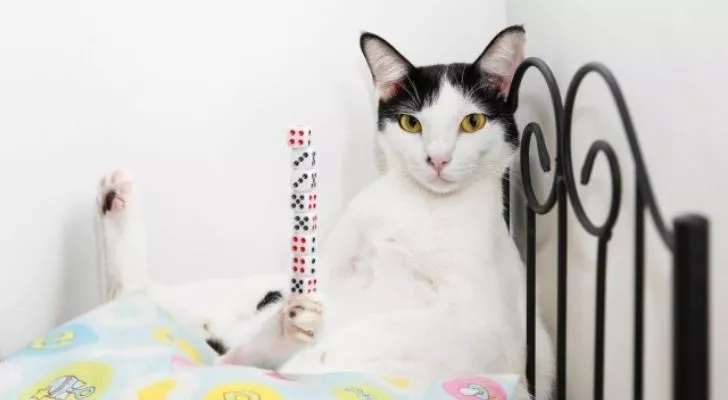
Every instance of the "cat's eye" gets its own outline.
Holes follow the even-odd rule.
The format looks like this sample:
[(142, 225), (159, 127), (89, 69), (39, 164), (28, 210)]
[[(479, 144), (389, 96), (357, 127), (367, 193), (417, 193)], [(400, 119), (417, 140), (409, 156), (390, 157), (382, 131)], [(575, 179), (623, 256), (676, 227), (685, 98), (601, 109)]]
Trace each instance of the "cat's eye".
[(411, 115), (407, 114), (401, 114), (398, 119), (399, 124), (402, 129), (407, 132), (412, 133), (422, 133), (422, 126), (419, 120), (415, 117)]
[(475, 113), (467, 115), (463, 118), (460, 124), (461, 131), (468, 133), (472, 133), (476, 132), (484, 127), (487, 119), (485, 115), (480, 113)]

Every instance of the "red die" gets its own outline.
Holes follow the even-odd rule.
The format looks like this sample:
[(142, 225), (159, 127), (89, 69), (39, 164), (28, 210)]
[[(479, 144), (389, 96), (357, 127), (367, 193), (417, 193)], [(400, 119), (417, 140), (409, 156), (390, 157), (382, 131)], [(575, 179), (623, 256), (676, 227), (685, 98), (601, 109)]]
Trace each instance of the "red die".
[(297, 149), (308, 147), (311, 143), (311, 130), (309, 127), (301, 126), (291, 127), (288, 131), (287, 140), (288, 146), (292, 148)]
[(293, 234), (291, 241), (291, 249), (295, 256), (306, 256), (314, 254), (316, 251), (316, 234)]
[(316, 273), (316, 256), (294, 256), (292, 260), (292, 271), (294, 274), (294, 276), (310, 276)]

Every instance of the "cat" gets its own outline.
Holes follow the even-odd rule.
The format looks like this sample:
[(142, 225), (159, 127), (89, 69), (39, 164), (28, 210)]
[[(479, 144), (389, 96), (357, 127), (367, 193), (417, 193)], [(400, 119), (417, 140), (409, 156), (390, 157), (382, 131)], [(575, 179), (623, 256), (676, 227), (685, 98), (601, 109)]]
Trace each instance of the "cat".
[[(134, 188), (124, 174), (113, 173), (102, 180), (99, 202), (108, 276), (107, 292), (111, 297), (132, 289), (144, 289), (224, 350), (219, 362), (273, 368), (283, 373), (314, 373), (353, 371), (423, 379), (433, 379), (487, 373), (524, 375), (526, 355), (525, 270), (502, 215), (501, 179), (518, 146), (518, 132), (506, 102), (513, 74), (524, 57), (525, 31), (521, 26), (510, 26), (496, 35), (474, 62), (416, 67), (382, 37), (366, 32), (360, 36), (361, 51), (370, 70), (378, 102), (377, 141), (386, 165), (381, 176), (356, 195), (327, 237), (320, 258), (320, 293), (315, 295), (286, 295), (287, 275), (260, 276), (229, 284), (233, 299), (220, 300), (216, 283), (200, 283), (201, 288), (163, 287), (149, 283), (141, 257), (123, 254), (143, 248), (134, 232), (142, 225), (134, 216)], [(555, 365), (551, 339), (537, 315), (537, 399), (550, 399)], [(255, 305), (271, 293), (282, 294), (258, 310)], [(518, 399), (530, 398), (522, 381)]]

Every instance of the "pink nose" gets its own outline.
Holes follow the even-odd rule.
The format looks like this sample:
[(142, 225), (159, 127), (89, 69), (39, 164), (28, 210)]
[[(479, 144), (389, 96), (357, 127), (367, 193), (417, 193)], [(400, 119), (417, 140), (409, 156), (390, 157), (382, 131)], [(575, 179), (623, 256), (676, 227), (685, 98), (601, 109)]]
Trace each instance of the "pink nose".
[(440, 157), (432, 157), (428, 156), (427, 158), (427, 162), (439, 173), (446, 165), (450, 163), (452, 158), (450, 156)]

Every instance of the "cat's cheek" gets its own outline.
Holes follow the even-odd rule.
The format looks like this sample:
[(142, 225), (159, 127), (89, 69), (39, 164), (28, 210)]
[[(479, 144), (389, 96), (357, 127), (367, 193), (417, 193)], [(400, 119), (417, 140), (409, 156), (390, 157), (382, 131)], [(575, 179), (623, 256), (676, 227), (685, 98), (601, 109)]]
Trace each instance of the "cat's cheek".
[(398, 132), (396, 137), (393, 137), (389, 144), (390, 147), (394, 152), (396, 156), (401, 158), (405, 165), (407, 165), (410, 169), (414, 166), (419, 169), (425, 162), (426, 157), (421, 138), (419, 136), (410, 134), (403, 134)]

